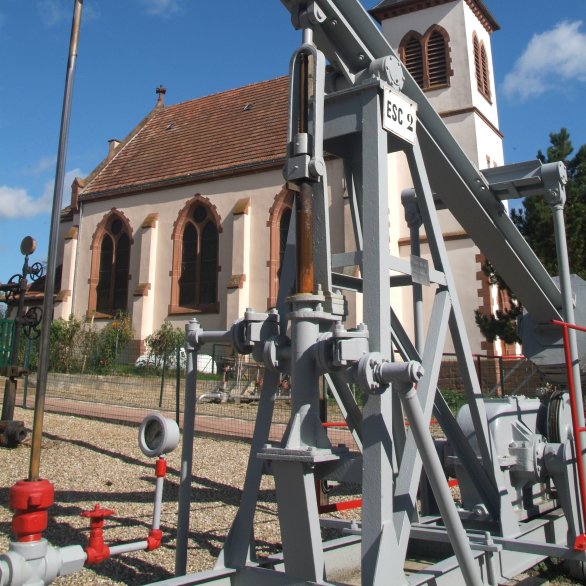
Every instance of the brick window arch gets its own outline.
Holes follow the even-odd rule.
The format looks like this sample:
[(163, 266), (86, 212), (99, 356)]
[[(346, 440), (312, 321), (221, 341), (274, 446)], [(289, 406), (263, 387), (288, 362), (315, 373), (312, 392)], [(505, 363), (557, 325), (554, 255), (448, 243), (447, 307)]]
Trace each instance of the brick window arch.
[(478, 39), (476, 33), (473, 33), (473, 45), (475, 69), (475, 73), (478, 91), (491, 103), (490, 73), (486, 48), (483, 42)]
[(269, 270), (269, 295), (267, 301), (267, 307), (275, 307), (277, 300), (281, 270), (286, 244), (288, 231), (291, 218), (294, 197), (293, 192), (284, 187), (275, 198), (273, 205), (269, 211), (269, 220), (266, 225), (270, 228), (270, 257), (267, 263)]
[(128, 311), (128, 288), (130, 277), (130, 258), (131, 246), (133, 242), (132, 231), (128, 218), (120, 211), (113, 208), (110, 212), (104, 216), (98, 225), (92, 237), (89, 288), (88, 313), (100, 317), (112, 317), (119, 311)]
[(421, 35), (415, 31), (408, 32), (403, 38), (399, 47), (400, 58), (416, 82), (424, 91), (449, 87), (451, 74), (452, 76), (449, 37), (447, 31), (439, 25), (434, 25), (427, 30), (425, 34)]
[(173, 253), (171, 276), (171, 301), (168, 313), (209, 313), (219, 311), (218, 291), (219, 257), (219, 235), (222, 230), (220, 217), (214, 205), (206, 198), (198, 194), (186, 204), (179, 214), (172, 233)]

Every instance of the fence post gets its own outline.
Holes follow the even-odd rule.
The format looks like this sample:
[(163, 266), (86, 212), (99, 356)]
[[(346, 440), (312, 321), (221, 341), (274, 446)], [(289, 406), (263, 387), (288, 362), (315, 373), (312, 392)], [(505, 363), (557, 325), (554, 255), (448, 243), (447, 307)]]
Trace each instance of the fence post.
[(181, 355), (180, 351), (182, 346), (178, 346), (176, 349), (176, 378), (175, 382), (176, 390), (176, 419), (177, 425), (179, 425), (180, 413), (180, 376), (181, 368), (180, 361)]
[(28, 372), (30, 361), (31, 339), (27, 337), (25, 339), (25, 352), (23, 364), (26, 373), (24, 376), (23, 397), (22, 402), (22, 407), (26, 409), (27, 403), (28, 388), (29, 380), (29, 376)]
[(165, 354), (163, 358), (163, 362), (161, 380), (160, 390), (159, 403), (159, 408), (163, 407), (162, 406), (163, 394), (164, 392), (165, 376), (167, 364), (167, 355)]
[(499, 365), (499, 372), (501, 391), (501, 396), (504, 397), (505, 395), (505, 379), (504, 374), (503, 357), (499, 355), (498, 359)]

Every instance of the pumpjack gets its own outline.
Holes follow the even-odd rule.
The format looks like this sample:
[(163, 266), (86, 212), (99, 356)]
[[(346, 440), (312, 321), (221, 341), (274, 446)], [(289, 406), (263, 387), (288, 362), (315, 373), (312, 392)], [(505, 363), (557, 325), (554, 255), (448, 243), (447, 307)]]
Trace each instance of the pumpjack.
[[(575, 335), (586, 284), (569, 271), (563, 214), (566, 177), (563, 165), (530, 162), (479, 171), (468, 159), (358, 0), (282, 0), (304, 40), (291, 59), (287, 153), (284, 176), (296, 199), (283, 262), (277, 308), (263, 313), (251, 309), (227, 331), (205, 331), (195, 319), (186, 326), (187, 373), (178, 515), (175, 577), (158, 583), (170, 585), (206, 584), (242, 586), (340, 583), (347, 572), (358, 569), (362, 585), (498, 585), (549, 557), (563, 558), (580, 579), (586, 578), (586, 533), (584, 459), (581, 438), (585, 430), (580, 359), (586, 350)], [(240, 506), (213, 570), (186, 575), (190, 509), (198, 349), (206, 343), (231, 344), (238, 353), (251, 355), (266, 367)], [(537, 398), (514, 396), (489, 400), (482, 395), (438, 215), (441, 206), (448, 209), (519, 298), (526, 310), (520, 324), (526, 353), (557, 390)], [(560, 273), (553, 280), (509, 218), (503, 201), (515, 197), (545, 197), (552, 211)], [(430, 263), (414, 253), (409, 261), (390, 254), (388, 222), (403, 221), (389, 215), (388, 157), (395, 152), (404, 152), (414, 185), (406, 186), (402, 197), (413, 240), (423, 230), (429, 244)], [(343, 160), (356, 242), (356, 251), (331, 254), (325, 153)], [(255, 554), (254, 518), (262, 474), (274, 475), (283, 553), (262, 559)], [(318, 480), (362, 485), (361, 521), (320, 519), (315, 485)], [(454, 416), (437, 386), (444, 342), (450, 334), (465, 387), (466, 405)], [(412, 287), (414, 303), (423, 303), (422, 286), (433, 292), (426, 333), (419, 321), (414, 342), (391, 306), (391, 291), (394, 286)], [(322, 379), (337, 402), (359, 451), (332, 445), (320, 419), (319, 398)], [(279, 379), (285, 373), (291, 379), (291, 417), (281, 442), (273, 445), (268, 440)], [(173, 445), (176, 434), (163, 418), (154, 417), (143, 440), (149, 453)], [(0, 558), (0, 584), (19, 584), (11, 567), (32, 570), (20, 548)], [(361, 293), (364, 301), (364, 322), (355, 328), (345, 328), (345, 292)], [(62, 547), (51, 558), (61, 574), (77, 571), (88, 555)], [(433, 550), (439, 560), (416, 571), (406, 568), (407, 557), (422, 547)], [(428, 430), (432, 415), (438, 422), (446, 439), (434, 440)], [(461, 497), (455, 503), (445, 478), (457, 478)], [(323, 541), (321, 530), (324, 525), (338, 529), (339, 538)], [(367, 399), (360, 408), (351, 389), (356, 384)], [(352, 277), (339, 269), (358, 265), (360, 277)], [(423, 473), (431, 490), (419, 490)]]
[[(186, 410), (177, 538), (176, 577), (159, 584), (328, 584), (359, 567), (361, 584), (499, 584), (549, 557), (564, 558), (577, 576), (584, 577), (586, 541), (583, 508), (583, 453), (579, 440), (584, 424), (579, 359), (583, 352), (572, 326), (585, 284), (569, 272), (563, 216), (566, 177), (563, 165), (531, 162), (479, 171), (468, 159), (403, 64), (357, 0), (282, 0), (304, 41), (291, 58), (286, 181), (295, 194), (295, 210), (284, 258), (277, 309), (260, 313), (251, 308), (228, 331), (204, 331), (195, 319), (186, 328), (188, 357)], [(238, 353), (253, 355), (266, 369), (240, 507), (213, 571), (186, 576), (194, 418), (195, 357), (200, 346), (210, 342), (231, 344)], [(526, 311), (520, 324), (527, 354), (558, 391), (536, 398), (517, 396), (489, 400), (482, 396), (438, 216), (440, 208), (448, 209), (519, 297)], [(429, 243), (431, 262), (414, 255), (410, 262), (390, 254), (388, 156), (400, 150), (405, 154), (413, 182), (401, 196), (416, 239), (421, 225)], [(504, 202), (513, 197), (545, 197), (553, 211), (560, 275), (553, 280), (509, 218)], [(357, 251), (331, 254), (325, 153), (343, 159)], [(253, 522), (261, 476), (267, 472), (274, 475), (283, 553), (260, 561), (255, 554)], [(362, 484), (361, 522), (320, 519), (315, 483), (324, 480)], [(411, 285), (415, 299), (421, 303), (421, 286), (435, 290), (426, 334), (413, 342), (391, 306), (391, 288)], [(465, 386), (466, 404), (454, 417), (437, 386), (443, 346), (450, 333)], [(360, 452), (331, 444), (320, 420), (319, 397), (322, 376), (336, 400)], [(282, 441), (274, 446), (267, 441), (280, 372), (291, 376), (291, 417)], [(344, 291), (360, 292), (364, 301), (364, 323), (350, 330), (344, 326)], [(433, 549), (442, 559), (418, 572), (405, 570), (407, 556), (419, 548)], [(432, 415), (439, 423), (446, 439), (434, 441), (428, 430)], [(456, 504), (446, 481), (449, 475), (459, 480), (460, 500)], [(341, 537), (323, 542), (321, 527), (336, 527)], [(368, 400), (359, 408), (350, 386), (358, 385)], [(339, 268), (358, 265), (361, 277), (350, 277)], [(419, 491), (423, 472), (432, 491)], [(569, 390), (565, 367), (568, 355), (572, 384)]]

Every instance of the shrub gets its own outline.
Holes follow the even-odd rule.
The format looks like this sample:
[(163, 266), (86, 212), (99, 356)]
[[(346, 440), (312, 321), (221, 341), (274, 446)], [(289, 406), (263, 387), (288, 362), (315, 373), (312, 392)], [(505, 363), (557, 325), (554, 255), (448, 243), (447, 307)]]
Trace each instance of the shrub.
[(175, 327), (169, 322), (165, 320), (159, 329), (154, 332), (145, 339), (146, 346), (149, 350), (149, 356), (154, 357), (154, 361), (149, 360), (149, 365), (154, 362), (154, 366), (158, 368), (164, 368), (171, 362), (175, 355), (176, 349), (184, 344), (185, 338), (185, 333), (182, 329)]
[(80, 335), (82, 331), (82, 322), (71, 315), (68, 320), (60, 319), (55, 320), (51, 323), (50, 336), (50, 342), (49, 369), (53, 371), (67, 373), (77, 369), (78, 364), (78, 344)]
[(100, 369), (110, 369), (115, 363), (118, 356), (126, 347), (133, 338), (133, 332), (128, 314), (118, 311), (113, 320), (109, 323), (97, 334), (96, 347), (97, 351), (96, 356), (96, 366)]

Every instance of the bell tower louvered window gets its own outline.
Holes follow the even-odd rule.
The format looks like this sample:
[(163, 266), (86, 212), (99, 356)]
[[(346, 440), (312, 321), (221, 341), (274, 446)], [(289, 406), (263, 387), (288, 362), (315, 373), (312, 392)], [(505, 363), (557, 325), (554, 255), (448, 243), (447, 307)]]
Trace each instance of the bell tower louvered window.
[(447, 44), (442, 34), (438, 31), (434, 30), (427, 40), (427, 64), (430, 88), (446, 85), (448, 83), (447, 66)]
[(423, 48), (420, 36), (412, 36), (405, 44), (402, 51), (402, 59), (406, 66), (409, 72), (420, 87), (423, 87), (424, 73), (423, 52)]
[(399, 52), (402, 60), (410, 73), (419, 86), (424, 90), (439, 89), (451, 85), (449, 80), (452, 73), (450, 66), (450, 60), (449, 37), (446, 31), (438, 25), (434, 25), (422, 36), (414, 31), (409, 32), (403, 39), (400, 45)]
[(473, 47), (476, 79), (478, 91), (490, 102), (491, 100), (490, 74), (487, 52), (483, 42), (479, 40), (475, 32), (473, 35)]

